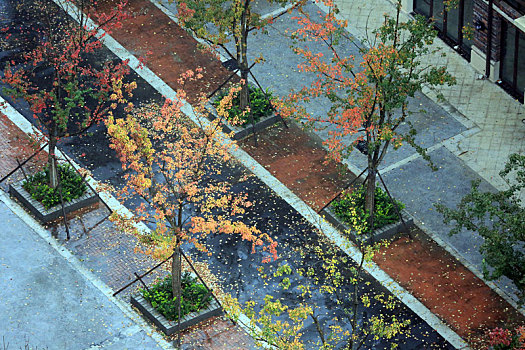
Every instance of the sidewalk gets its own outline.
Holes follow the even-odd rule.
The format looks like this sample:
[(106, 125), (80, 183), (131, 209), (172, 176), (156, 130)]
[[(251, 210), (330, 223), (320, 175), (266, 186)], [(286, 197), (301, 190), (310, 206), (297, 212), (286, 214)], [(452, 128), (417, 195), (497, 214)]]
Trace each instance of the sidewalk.
[(24, 213), (25, 219), (21, 219), (7, 207), (4, 201), (11, 202), (4, 194), (0, 194), (0, 219), (2, 226), (0, 233), (0, 274), (2, 281), (0, 292), (0, 338), (4, 337), (5, 345), (9, 344), (9, 349), (21, 349), (28, 343), (30, 348), (57, 350), (82, 350), (92, 347), (114, 349), (162, 349), (148, 333), (149, 330), (141, 328), (137, 323), (138, 315), (134, 317), (125, 312), (99, 288), (96, 283), (72, 265), (71, 261), (60, 254), (24, 220), (34, 221)]
[[(456, 153), (473, 170), (498, 189), (505, 189), (506, 185), (499, 175), (509, 155), (516, 152), (525, 152), (525, 124), (521, 122), (525, 115), (525, 106), (514, 99), (498, 86), (490, 81), (477, 79), (479, 73), (472, 68), (470, 64), (441, 40), (436, 40), (433, 46), (441, 48), (446, 54), (445, 58), (435, 54), (430, 56), (428, 63), (436, 65), (446, 65), (448, 70), (457, 78), (457, 84), (449, 87), (445, 86), (442, 91), (447, 101), (463, 115), (480, 128), (479, 132), (464, 139), (458, 143)], [(335, 0), (336, 5), (340, 8), (342, 17), (348, 19), (350, 30), (359, 37), (363, 36), (366, 31), (370, 32), (383, 22), (383, 13), (394, 13), (394, 7), (390, 0), (372, 0), (368, 1), (352, 0)], [(432, 99), (436, 100), (434, 94), (428, 94)], [(407, 15), (403, 13), (403, 20), (408, 19)]]

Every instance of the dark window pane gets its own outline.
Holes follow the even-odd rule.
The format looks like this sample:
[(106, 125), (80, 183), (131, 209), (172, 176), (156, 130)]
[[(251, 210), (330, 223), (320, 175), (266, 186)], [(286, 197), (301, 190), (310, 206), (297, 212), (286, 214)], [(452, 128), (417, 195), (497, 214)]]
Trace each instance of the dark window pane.
[(449, 8), (447, 12), (447, 27), (446, 32), (447, 36), (451, 38), (454, 42), (458, 42), (459, 38), (458, 26), (459, 22), (459, 10), (457, 6), (453, 8)]
[(501, 62), (501, 71), (500, 75), (502, 80), (514, 87), (513, 77), (514, 65), (515, 41), (516, 31), (515, 27), (504, 22), (504, 40), (502, 44), (502, 52), (503, 54)]
[(517, 89), (522, 95), (525, 91), (525, 33), (521, 32), (519, 34), (518, 63), (517, 66)]
[(473, 23), (473, 0), (464, 0), (464, 12), (463, 35), (463, 41), (462, 45), (464, 49), (470, 49), (472, 45), (472, 39), (474, 34), (473, 31), (474, 26)]
[(444, 9), (443, 0), (434, 0), (433, 3), (433, 12), (432, 16), (434, 19), (436, 25), (441, 31), (443, 28), (443, 21)]
[(431, 0), (415, 0), (414, 2), (414, 6), (415, 12), (416, 12), (423, 15), (427, 17), (430, 17), (430, 4)]

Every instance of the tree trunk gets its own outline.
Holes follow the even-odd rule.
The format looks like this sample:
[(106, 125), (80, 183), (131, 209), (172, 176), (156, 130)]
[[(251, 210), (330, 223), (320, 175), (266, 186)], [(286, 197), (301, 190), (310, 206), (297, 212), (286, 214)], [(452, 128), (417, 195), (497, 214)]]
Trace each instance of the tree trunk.
[(172, 290), (175, 303), (177, 303), (180, 298), (181, 294), (181, 271), (182, 273), (180, 246), (179, 246), (174, 249), (172, 260)]
[(250, 1), (246, 0), (244, 6), (243, 14), (242, 14), (240, 26), (241, 26), (241, 35), (238, 56), (238, 62), (241, 73), (241, 77), (245, 83), (242, 87), (240, 94), (240, 108), (244, 111), (249, 105), (249, 88), (248, 84), (249, 70), (249, 65), (247, 57), (247, 38), (249, 33), (248, 29), (249, 13), (249, 2)]
[[(243, 112), (249, 105), (249, 96), (248, 75), (248, 71), (247, 67), (245, 68), (241, 68), (241, 77), (245, 82), (240, 92), (240, 108)], [(241, 66), (247, 66), (247, 63), (240, 63)]]
[(368, 176), (365, 184), (366, 188), (365, 197), (365, 211), (370, 215), (368, 219), (368, 227), (371, 233), (373, 230), (373, 222), (372, 217), (375, 212), (375, 199), (376, 177), (376, 170), (374, 165), (370, 161), (369, 164)]
[(48, 148), (48, 165), (49, 173), (48, 178), (49, 186), (54, 189), (58, 187), (58, 166), (55, 153), (56, 153), (57, 138), (56, 135), (56, 126), (53, 126), (50, 128)]
[[(174, 299), (177, 304), (180, 298), (181, 294), (181, 275), (182, 271), (181, 256), (181, 252), (180, 248), (181, 242), (179, 234), (181, 233), (183, 224), (182, 218), (183, 212), (183, 205), (181, 201), (179, 203), (177, 217), (175, 223), (174, 220), (170, 221), (171, 226), (177, 228), (171, 233), (177, 236), (175, 246), (172, 259), (172, 290)], [(180, 311), (180, 304), (179, 306), (179, 313)]]

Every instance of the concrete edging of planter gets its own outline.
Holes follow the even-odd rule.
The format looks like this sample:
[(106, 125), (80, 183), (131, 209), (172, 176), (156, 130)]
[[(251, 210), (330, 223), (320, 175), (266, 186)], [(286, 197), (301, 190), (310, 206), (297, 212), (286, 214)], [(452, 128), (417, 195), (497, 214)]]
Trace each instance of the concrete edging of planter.
[[(406, 231), (402, 221), (398, 221), (398, 222), (384, 226), (383, 228), (374, 230), (373, 233), (374, 240), (377, 242), (383, 240), (393, 240), (400, 237), (402, 233)], [(323, 210), (321, 214), (325, 219), (343, 233), (347, 231), (353, 232), (348, 225), (342, 222), (329, 207)], [(413, 217), (405, 209), (401, 209), (401, 214), (409, 230), (410, 229), (415, 226)], [(369, 234), (364, 236), (365, 242), (370, 243), (372, 238)], [(349, 238), (356, 244), (356, 239), (355, 234), (351, 234)]]
[(210, 304), (206, 309), (190, 313), (181, 319), (180, 326), (177, 321), (169, 321), (164, 316), (154, 309), (152, 305), (139, 294), (131, 295), (131, 304), (141, 311), (145, 317), (151, 321), (168, 336), (176, 332), (197, 324), (214, 316), (218, 316), (224, 314), (218, 303), (212, 298)]
[(279, 121), (280, 117), (274, 113), (270, 116), (263, 119), (256, 123), (253, 127), (250, 123), (243, 127), (229, 125), (229, 124), (225, 123), (224, 126), (227, 132), (234, 132), (233, 140), (239, 140), (245, 137), (250, 135), (253, 131), (257, 132), (262, 130), (273, 125)]
[[(9, 191), (10, 195), (18, 200), (24, 207), (28, 209), (31, 214), (44, 223), (50, 222), (59, 218), (63, 215), (62, 208), (60, 204), (48, 209), (47, 209), (39, 202), (31, 197), (31, 195), (22, 187), (22, 183), (26, 180), (23, 180), (9, 185)], [(64, 204), (64, 209), (66, 214), (80, 209), (96, 203), (100, 200), (98, 197), (88, 186), (85, 193), (82, 196)]]

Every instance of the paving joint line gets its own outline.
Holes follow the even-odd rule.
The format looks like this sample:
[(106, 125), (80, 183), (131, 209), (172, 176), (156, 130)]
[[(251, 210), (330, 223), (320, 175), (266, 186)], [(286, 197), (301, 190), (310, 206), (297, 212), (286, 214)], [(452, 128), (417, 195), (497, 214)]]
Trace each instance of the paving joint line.
[[(355, 261), (359, 261), (361, 254), (355, 246), (341, 236), (339, 232), (318, 215), (303, 201), (299, 198), (242, 149), (229, 145), (229, 152), (243, 164), (246, 168), (251, 170), (255, 175), (313, 225), (333, 240), (336, 245)], [(459, 349), (469, 349), (465, 341), (418, 300), (396, 282), (384, 271), (375, 264), (364, 268), (369, 273), (402, 302), (419, 316), (453, 346)], [(173, 98), (177, 96), (175, 91), (145, 66), (139, 70), (131, 67), (155, 89), (168, 98)], [(111, 36), (107, 34), (101, 39), (109, 49), (122, 59), (128, 59), (132, 62), (139, 62), (134, 56)], [(205, 125), (211, 123), (206, 119), (197, 117), (188, 103), (184, 102), (182, 110), (191, 120), (197, 124), (201, 123)], [(93, 26), (91, 20), (88, 25)]]
[(284, 7), (277, 9), (259, 17), (262, 19), (265, 19), (269, 17), (273, 17), (281, 15), (288, 11), (293, 7), (296, 5), (294, 4), (289, 4)]
[[(427, 155), (431, 153), (442, 147), (446, 148), (452, 153), (456, 156), (462, 151), (458, 149), (453, 151), (453, 146), (456, 145), (456, 146), (462, 141), (468, 137), (480, 132), (479, 128), (475, 127), (475, 128), (465, 130), (463, 132), (441, 141), (438, 143), (426, 149)], [(412, 162), (413, 161), (422, 157), (418, 152), (413, 154), (400, 160), (395, 163), (380, 169), (381, 174), (385, 174), (400, 167)]]

